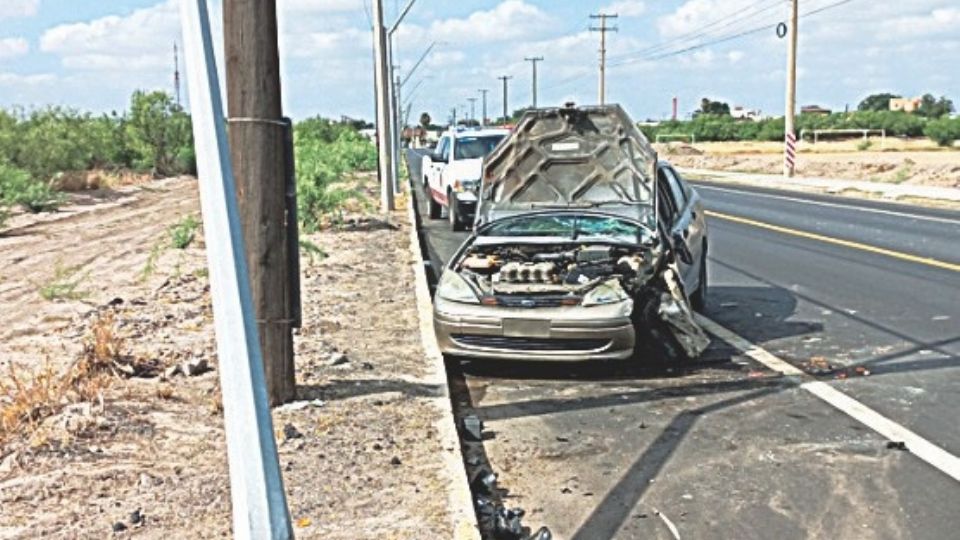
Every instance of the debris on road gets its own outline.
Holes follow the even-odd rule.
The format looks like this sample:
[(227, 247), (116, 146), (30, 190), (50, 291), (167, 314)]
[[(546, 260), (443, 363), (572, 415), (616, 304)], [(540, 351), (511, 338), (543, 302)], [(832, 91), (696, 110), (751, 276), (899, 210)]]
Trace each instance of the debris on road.
[(887, 450), (888, 449), (902, 451), (908, 451), (907, 444), (903, 441), (888, 441), (886, 445)]

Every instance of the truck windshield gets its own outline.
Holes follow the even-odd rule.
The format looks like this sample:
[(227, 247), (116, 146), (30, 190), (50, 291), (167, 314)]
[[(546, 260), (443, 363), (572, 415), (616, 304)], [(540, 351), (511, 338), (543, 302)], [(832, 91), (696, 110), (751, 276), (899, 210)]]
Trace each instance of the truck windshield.
[(457, 138), (456, 140), (454, 160), (458, 160), (483, 158), (491, 152), (504, 137), (503, 135), (490, 135), (486, 136), (468, 137)]

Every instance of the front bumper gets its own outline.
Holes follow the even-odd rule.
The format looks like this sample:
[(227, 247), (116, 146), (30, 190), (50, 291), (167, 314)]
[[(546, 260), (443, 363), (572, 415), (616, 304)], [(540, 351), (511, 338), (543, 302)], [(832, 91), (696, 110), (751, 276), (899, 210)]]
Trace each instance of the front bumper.
[(627, 302), (609, 305), (588, 307), (574, 306), (526, 308), (514, 308), (455, 303), (436, 297), (434, 311), (434, 326), (441, 351), (446, 354), (476, 358), (515, 360), (566, 361), (627, 359), (633, 354), (635, 342), (635, 329), (629, 317), (632, 306)]
[(461, 217), (461, 220), (465, 222), (472, 221), (475, 216), (477, 205), (477, 198), (476, 194), (470, 191), (466, 191), (462, 192), (453, 192), (453, 200), (449, 203), (457, 205), (457, 215)]

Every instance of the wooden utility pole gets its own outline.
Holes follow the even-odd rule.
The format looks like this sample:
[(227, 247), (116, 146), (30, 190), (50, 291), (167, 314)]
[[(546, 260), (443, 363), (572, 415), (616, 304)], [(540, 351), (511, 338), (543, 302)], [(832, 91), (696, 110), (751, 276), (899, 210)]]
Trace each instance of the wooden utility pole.
[(614, 19), (619, 18), (617, 14), (598, 13), (589, 15), (593, 19), (600, 19), (600, 27), (591, 27), (590, 30), (600, 32), (601, 39), (599, 53), (599, 74), (598, 101), (600, 105), (605, 105), (605, 92), (606, 56), (606, 35), (608, 31), (617, 31), (617, 27), (607, 27), (607, 19)]
[(796, 149), (796, 134), (795, 121), (796, 99), (797, 54), (798, 40), (798, 0), (791, 0), (791, 22), (789, 28), (788, 56), (786, 98), (785, 125), (785, 150), (783, 171), (784, 177), (792, 177), (795, 171)]
[(295, 380), (291, 326), (292, 322), (289, 284), (285, 192), (286, 167), (285, 138), (286, 123), (282, 120), (282, 111), (277, 30), (276, 0), (225, 0), (223, 6), (230, 148), (244, 237), (246, 241), (246, 256), (270, 403), (275, 406), (295, 398)]
[(531, 62), (532, 66), (532, 107), (537, 108), (538, 104), (537, 95), (538, 91), (537, 78), (537, 63), (542, 61), (545, 59), (541, 56), (536, 57), (525, 57), (525, 61)]

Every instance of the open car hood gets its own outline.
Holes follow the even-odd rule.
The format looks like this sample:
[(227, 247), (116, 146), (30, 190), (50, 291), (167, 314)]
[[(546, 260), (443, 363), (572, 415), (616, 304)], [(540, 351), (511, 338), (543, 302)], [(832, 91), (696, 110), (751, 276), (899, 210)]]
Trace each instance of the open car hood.
[(536, 210), (591, 208), (632, 217), (651, 226), (655, 225), (655, 186), (657, 156), (649, 142), (618, 104), (592, 107), (537, 109), (528, 111), (522, 116), (513, 132), (484, 160), (481, 202), (477, 214), (478, 224), (489, 223), (499, 218)]

